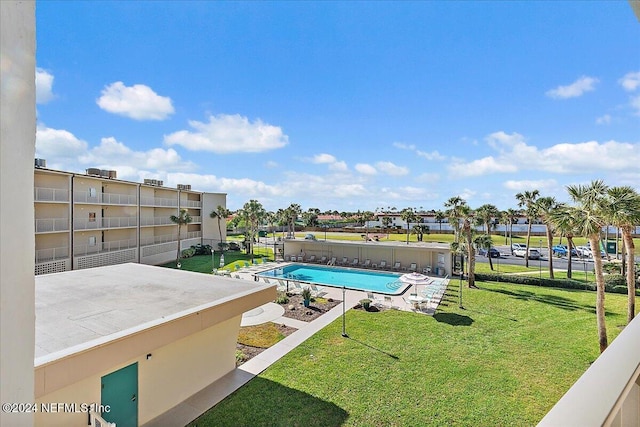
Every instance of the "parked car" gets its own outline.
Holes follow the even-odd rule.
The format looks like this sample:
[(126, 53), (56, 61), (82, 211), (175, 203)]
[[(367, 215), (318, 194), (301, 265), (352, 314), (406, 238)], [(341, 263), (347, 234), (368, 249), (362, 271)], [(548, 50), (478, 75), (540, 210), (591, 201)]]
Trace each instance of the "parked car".
[(517, 243), (513, 243), (511, 246), (511, 251), (513, 252), (518, 249), (526, 249), (526, 244)]
[[(553, 255), (560, 256), (566, 256), (568, 252), (568, 250), (567, 246), (561, 245), (557, 245), (553, 246), (552, 251)], [(572, 256), (576, 256), (579, 254), (574, 246), (571, 250), (571, 254)]]
[[(586, 246), (577, 246), (576, 249), (578, 256), (585, 258), (592, 258), (593, 256), (593, 252), (590, 247)], [(601, 256), (606, 259), (606, 254), (605, 252), (601, 250)]]
[(487, 250), (483, 248), (478, 251), (478, 254), (481, 255), (493, 258), (500, 258), (501, 254), (500, 253), (496, 248), (492, 247), (487, 252)]
[(317, 240), (314, 234), (306, 234), (305, 238), (303, 239), (308, 240)]
[[(540, 259), (541, 255), (539, 251), (538, 250), (533, 248), (529, 248), (528, 251), (529, 251), (528, 256), (529, 259)], [(526, 253), (527, 249), (523, 248), (518, 248), (513, 251), (514, 255), (515, 256), (524, 258)]]

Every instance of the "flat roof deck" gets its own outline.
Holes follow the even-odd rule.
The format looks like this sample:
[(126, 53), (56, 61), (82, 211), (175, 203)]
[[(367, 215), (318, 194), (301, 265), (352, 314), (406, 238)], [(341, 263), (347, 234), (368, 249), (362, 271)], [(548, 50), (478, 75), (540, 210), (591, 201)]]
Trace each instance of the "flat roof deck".
[(139, 264), (129, 263), (109, 266), (36, 276), (35, 281), (36, 324), (35, 350), (36, 366), (132, 333), (165, 323), (190, 313), (206, 309), (218, 304), (260, 291), (273, 286), (262, 283)]

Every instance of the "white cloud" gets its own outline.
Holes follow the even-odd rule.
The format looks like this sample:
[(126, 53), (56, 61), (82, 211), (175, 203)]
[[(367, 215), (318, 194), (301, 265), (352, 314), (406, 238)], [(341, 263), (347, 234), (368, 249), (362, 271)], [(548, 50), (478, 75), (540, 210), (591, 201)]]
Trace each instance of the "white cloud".
[(450, 174), (458, 178), (487, 175), (487, 174), (498, 173), (517, 172), (518, 168), (509, 162), (505, 162), (499, 159), (497, 160), (493, 157), (489, 156), (484, 158), (472, 161), (468, 163), (454, 163), (449, 166), (449, 170)]
[(638, 95), (630, 97), (630, 105), (634, 111), (634, 115), (639, 116), (640, 116), (640, 95)]
[(346, 162), (342, 161), (337, 161), (333, 163), (332, 162), (329, 166), (329, 169), (333, 171), (347, 171), (348, 169)]
[(395, 147), (400, 149), (413, 151), (416, 150), (416, 146), (412, 144), (407, 144), (400, 142), (394, 142), (392, 145)]
[(544, 193), (548, 193), (549, 191), (554, 190), (558, 187), (558, 182), (554, 179), (546, 179), (542, 180), (509, 180), (504, 182), (503, 185), (506, 189), (512, 190), (516, 192), (529, 191), (537, 189)]
[(634, 91), (640, 87), (640, 71), (636, 72), (630, 72), (618, 80), (618, 82), (626, 91), (630, 92)]
[(596, 118), (596, 124), (603, 124), (607, 125), (610, 124), (612, 119), (610, 115), (608, 114), (603, 115), (603, 116)]
[(54, 129), (41, 125), (36, 132), (36, 157), (45, 159), (52, 165), (66, 160), (75, 159), (86, 153), (88, 147), (88, 143), (78, 138), (70, 132), (58, 129)]
[(36, 68), (36, 74), (35, 78), (36, 88), (36, 104), (45, 104), (54, 99), (55, 97), (52, 91), (54, 76), (45, 70), (40, 68)]
[(556, 88), (546, 92), (546, 96), (556, 99), (565, 99), (582, 96), (584, 93), (595, 90), (595, 84), (599, 81), (597, 78), (582, 76), (568, 86), (559, 86)]
[(422, 174), (416, 177), (416, 181), (421, 183), (425, 183), (432, 184), (437, 183), (440, 179), (440, 175), (436, 173), (422, 173)]
[(395, 165), (394, 163), (386, 161), (381, 161), (376, 163), (377, 169), (383, 173), (393, 176), (401, 176), (409, 174), (409, 169), (405, 167)]
[(274, 169), (280, 166), (279, 165), (276, 161), (270, 160), (265, 163), (265, 167), (269, 169)]
[(355, 170), (362, 174), (367, 175), (377, 175), (377, 171), (372, 165), (360, 163), (355, 165)]
[(318, 154), (313, 157), (311, 161), (316, 164), (322, 164), (333, 163), (337, 161), (337, 159), (332, 155), (324, 153), (320, 154)]
[(180, 145), (190, 150), (197, 151), (209, 151), (221, 154), (240, 152), (262, 152), (285, 147), (288, 143), (288, 136), (283, 133), (281, 128), (267, 124), (258, 119), (251, 123), (246, 116), (235, 115), (222, 115), (210, 116), (208, 123), (190, 120), (189, 124), (195, 131), (182, 130), (165, 136), (164, 140), (167, 145)]
[(446, 157), (442, 155), (436, 150), (429, 152), (422, 151), (418, 149), (415, 145), (411, 144), (407, 144), (399, 142), (395, 142), (391, 145), (399, 149), (411, 151), (415, 152), (418, 156), (426, 158), (428, 160), (436, 160), (440, 161), (445, 159)]
[(124, 83), (119, 81), (108, 85), (102, 92), (102, 96), (95, 101), (105, 111), (138, 120), (164, 120), (174, 113), (174, 109), (170, 98), (157, 95), (151, 88), (145, 85), (139, 84), (128, 87), (123, 84)]

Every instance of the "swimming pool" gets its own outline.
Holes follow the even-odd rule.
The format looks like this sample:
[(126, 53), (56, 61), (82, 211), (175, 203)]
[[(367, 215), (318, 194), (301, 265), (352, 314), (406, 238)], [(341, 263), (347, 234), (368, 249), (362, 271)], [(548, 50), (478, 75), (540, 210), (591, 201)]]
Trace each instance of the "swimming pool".
[(315, 266), (303, 264), (290, 264), (283, 267), (277, 268), (259, 273), (258, 276), (263, 277), (297, 281), (317, 284), (338, 287), (345, 287), (349, 289), (368, 291), (384, 294), (395, 295), (399, 294), (405, 291), (409, 285), (399, 280), (400, 274), (388, 272), (383, 272), (346, 268), (323, 266)]

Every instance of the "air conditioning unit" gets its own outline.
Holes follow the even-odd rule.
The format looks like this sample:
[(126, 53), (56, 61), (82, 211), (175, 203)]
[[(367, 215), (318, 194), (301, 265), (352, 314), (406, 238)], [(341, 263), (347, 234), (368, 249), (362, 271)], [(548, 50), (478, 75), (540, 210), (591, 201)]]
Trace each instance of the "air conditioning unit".
[(108, 173), (108, 178), (111, 179), (116, 179), (117, 177), (117, 172), (114, 170), (109, 170)]
[(100, 176), (100, 169), (96, 168), (90, 168), (86, 169), (86, 174), (89, 175), (95, 175)]
[(177, 189), (180, 190), (191, 190), (191, 185), (189, 184), (177, 184)]
[(38, 168), (46, 168), (46, 160), (44, 159), (36, 158), (35, 161), (35, 167)]
[(100, 170), (100, 176), (105, 177), (109, 177), (109, 170)]
[(162, 180), (150, 179), (144, 179), (144, 183), (145, 185), (158, 186), (163, 186), (163, 182)]

